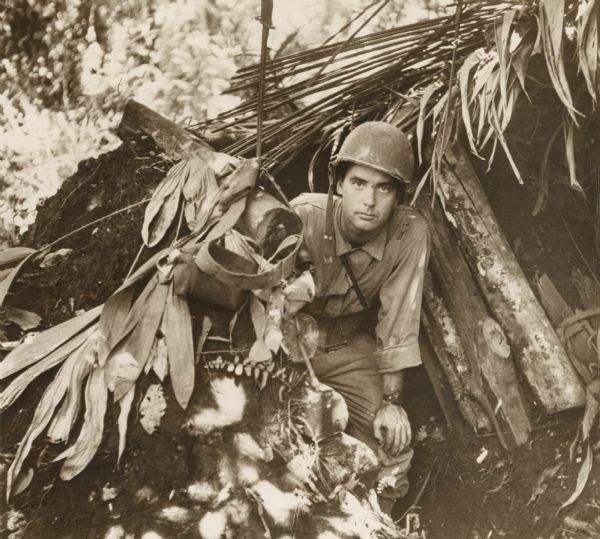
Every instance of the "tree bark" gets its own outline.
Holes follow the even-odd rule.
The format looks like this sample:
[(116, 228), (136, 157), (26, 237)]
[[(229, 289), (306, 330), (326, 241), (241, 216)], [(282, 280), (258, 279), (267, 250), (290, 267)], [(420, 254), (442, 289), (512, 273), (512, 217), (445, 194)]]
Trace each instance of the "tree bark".
[[(520, 391), (515, 370), (507, 340), (500, 326), (490, 317), (478, 287), (453, 233), (449, 229), (440, 206), (437, 201), (432, 211), (430, 202), (424, 197), (420, 201), (421, 210), (428, 219), (432, 233), (432, 255), (430, 265), (432, 271), (464, 347), (470, 370), (465, 379), (466, 388), (475, 388), (479, 395), (485, 394), (496, 413), (501, 411), (513, 435), (515, 445), (521, 445), (527, 441), (531, 427), (527, 414), (525, 404)], [(481, 379), (480, 372), (485, 379), (487, 387)]]
[(438, 184), (438, 194), (442, 199), (447, 219), (451, 223), (490, 309), (507, 334), (514, 354), (539, 403), (547, 414), (583, 405), (585, 401), (585, 393), (581, 382), (543, 310), (534, 295), (496, 219), (464, 150), (457, 145), (446, 151), (444, 164)]

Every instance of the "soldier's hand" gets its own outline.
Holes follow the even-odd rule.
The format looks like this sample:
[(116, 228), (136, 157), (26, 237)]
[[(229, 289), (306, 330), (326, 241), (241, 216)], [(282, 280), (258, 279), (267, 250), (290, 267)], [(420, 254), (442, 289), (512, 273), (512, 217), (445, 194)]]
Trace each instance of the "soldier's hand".
[(400, 406), (392, 404), (388, 402), (383, 402), (375, 417), (373, 424), (374, 432), (375, 437), (386, 454), (390, 456), (397, 456), (409, 445), (411, 438), (411, 427), (405, 410)]

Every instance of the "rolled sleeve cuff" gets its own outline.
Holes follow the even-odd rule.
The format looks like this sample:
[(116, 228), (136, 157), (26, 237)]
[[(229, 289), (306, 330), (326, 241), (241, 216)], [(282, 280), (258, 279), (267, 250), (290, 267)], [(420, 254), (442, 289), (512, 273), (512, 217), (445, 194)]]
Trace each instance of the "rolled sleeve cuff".
[(386, 373), (393, 372), (420, 365), (422, 362), (418, 342), (408, 344), (388, 347), (381, 350), (377, 357), (377, 365), (380, 373)]

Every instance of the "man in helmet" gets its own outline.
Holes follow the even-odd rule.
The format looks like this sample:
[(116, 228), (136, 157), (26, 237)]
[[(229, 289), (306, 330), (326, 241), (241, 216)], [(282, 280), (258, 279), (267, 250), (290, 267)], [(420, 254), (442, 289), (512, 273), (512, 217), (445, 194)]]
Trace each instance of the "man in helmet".
[(383, 122), (367, 122), (357, 127), (348, 135), (336, 157), (331, 161), (330, 195), (307, 193), (295, 198), (291, 203), (303, 222), (305, 258), (309, 261), (315, 280), (316, 292), (314, 301), (304, 307), (304, 311), (314, 316), (319, 324), (319, 347), (312, 361), (317, 377), (342, 395), (346, 401), (350, 417), (350, 433), (375, 450), (382, 466), (378, 486), (381, 495), (391, 499), (405, 495), (408, 489), (407, 473), (412, 455), (410, 422), (402, 406), (404, 369), (421, 364), (418, 338), (423, 281), (429, 253), (429, 233), (426, 221), (416, 210), (399, 204), (400, 196), (413, 177), (414, 159), (410, 142), (402, 130)]

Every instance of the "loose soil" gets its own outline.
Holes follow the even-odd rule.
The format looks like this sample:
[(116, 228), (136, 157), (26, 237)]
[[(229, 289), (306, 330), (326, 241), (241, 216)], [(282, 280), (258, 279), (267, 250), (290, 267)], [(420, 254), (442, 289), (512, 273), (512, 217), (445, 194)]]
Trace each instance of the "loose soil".
[[(581, 418), (581, 410), (535, 420), (530, 443), (510, 453), (503, 451), (492, 436), (458, 436), (448, 428), (424, 370), (416, 367), (408, 374), (406, 407), (413, 427), (415, 456), (411, 474), (411, 491), (393, 510), (401, 526), (418, 520), (429, 538), (544, 537), (589, 537), (562, 525), (566, 516), (589, 523), (600, 516), (600, 473), (596, 466), (581, 497), (572, 506), (560, 511), (560, 506), (573, 491), (582, 456), (577, 448), (571, 460), (568, 455)], [(221, 448), (227, 447), (229, 433), (213, 444), (195, 442), (181, 429), (186, 418), (167, 389), (167, 413), (157, 434), (149, 436), (131, 419), (127, 447), (120, 469), (116, 467), (118, 407), (110, 405), (102, 447), (86, 470), (67, 484), (58, 478), (59, 466), (50, 462), (62, 449), (37, 442), (26, 465), (35, 469), (33, 483), (6, 508), (21, 511), (27, 520), (22, 537), (101, 537), (113, 523), (127, 521), (138, 536), (150, 528), (167, 537), (175, 537), (174, 528), (157, 518), (157, 500), (181, 501), (183, 488), (195, 474), (214, 472)], [(24, 270), (8, 303), (40, 314), (47, 328), (73, 316), (76, 311), (99, 305), (121, 284), (137, 257), (141, 245), (140, 230), (145, 205), (138, 205), (81, 230), (52, 247), (73, 249), (46, 268), (34, 262)], [(39, 248), (104, 216), (147, 198), (170, 167), (150, 141), (138, 139), (96, 159), (82, 162), (77, 173), (67, 180), (57, 195), (46, 202), (24, 244)], [(499, 219), (514, 247), (517, 236), (534, 231), (544, 247), (532, 263), (528, 248), (515, 249), (529, 275), (541, 271), (548, 272), (569, 301), (574, 295), (570, 283), (571, 267), (583, 267), (569, 234), (559, 233), (556, 215), (548, 212), (535, 221), (530, 217), (521, 188), (499, 186), (489, 177), (485, 184)], [(35, 405), (54, 371), (34, 383), (2, 417), (0, 460), (5, 471), (32, 416)], [(561, 467), (536, 498), (534, 494), (542, 472), (562, 463)], [(102, 488), (107, 485), (120, 489), (116, 499), (102, 502)], [(573, 226), (577, 238), (584, 242), (590, 229), (580, 223)], [(250, 430), (261, 414), (257, 401), (248, 412), (257, 415), (244, 423)], [(262, 537), (263, 529), (249, 530), (244, 537)], [(283, 183), (298, 185), (289, 178), (305, 174), (301, 167)], [(136, 264), (153, 254), (144, 248)], [(192, 409), (206, 397), (195, 394)], [(295, 537), (309, 537), (309, 531), (298, 530)], [(203, 369), (198, 369), (198, 382), (207, 375)], [(600, 434), (597, 427), (591, 438), (597, 443)], [(178, 232), (173, 228), (167, 242)], [(190, 528), (188, 535), (194, 537), (196, 532)], [(4, 521), (3, 534), (9, 535)]]

